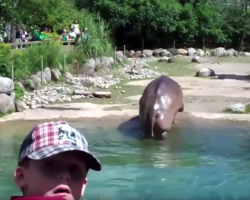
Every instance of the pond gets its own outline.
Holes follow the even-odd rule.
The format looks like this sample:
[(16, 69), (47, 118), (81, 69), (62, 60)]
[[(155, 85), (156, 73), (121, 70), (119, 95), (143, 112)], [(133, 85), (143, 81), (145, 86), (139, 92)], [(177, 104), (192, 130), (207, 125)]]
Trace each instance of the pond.
[[(89, 180), (84, 199), (91, 200), (101, 199), (106, 200), (111, 200), (115, 199), (119, 200), (138, 199), (149, 200), (210, 199), (239, 199), (248, 198), (250, 189), (250, 136), (249, 125), (245, 123), (238, 123), (222, 121), (194, 120), (186, 120), (174, 125), (168, 140), (164, 141), (159, 141), (149, 140), (139, 141), (134, 138), (123, 136), (113, 127), (103, 128), (99, 127), (90, 129), (79, 122), (69, 122), (84, 134), (90, 143), (90, 149), (99, 157), (103, 164), (103, 168), (102, 172), (90, 172), (88, 178)], [(13, 171), (15, 167), (20, 144), (24, 136), (35, 124), (35, 122), (14, 122), (7, 124), (1, 124), (0, 157), (0, 191), (2, 199), (8, 199), (12, 194), (20, 194), (13, 181)]]

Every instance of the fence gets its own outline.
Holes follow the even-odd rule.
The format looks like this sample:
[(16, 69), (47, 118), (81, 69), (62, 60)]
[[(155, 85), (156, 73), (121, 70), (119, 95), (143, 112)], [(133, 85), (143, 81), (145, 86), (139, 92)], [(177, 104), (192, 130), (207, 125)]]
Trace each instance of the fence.
[[(18, 47), (19, 45), (21, 50), (22, 49), (23, 49), (27, 46), (35, 44), (40, 44), (45, 41), (29, 41), (27, 42), (22, 42), (8, 43), (6, 44), (12, 45), (10, 46), (14, 49)], [(68, 45), (74, 45), (75, 43), (75, 41), (73, 40), (70, 40), (66, 41), (58, 41), (61, 43), (65, 45), (65, 44)]]
[[(200, 42), (190, 44), (188, 45), (184, 44), (180, 41), (173, 41), (173, 43), (161, 43), (161, 46), (157, 47), (160, 48), (166, 48), (164, 49), (173, 48), (186, 48), (190, 47), (197, 48), (204, 48), (203, 43), (198, 43)], [(141, 44), (139, 48), (135, 48), (131, 45), (125, 45), (117, 47), (115, 47), (115, 51), (121, 51), (125, 52), (127, 50), (138, 50), (142, 51), (144, 49), (154, 49), (156, 48), (151, 48), (149, 44), (143, 40), (141, 40)], [(8, 43), (14, 49), (16, 49), (17, 47), (21, 47), (17, 49), (23, 49), (28, 46), (35, 44), (40, 44), (45, 41), (30, 41), (26, 42), (22, 42)], [(58, 41), (60, 42), (64, 45), (68, 46), (72, 46), (76, 43), (75, 42), (74, 40), (69, 40), (67, 41)], [(214, 48), (218, 47), (218, 45), (211, 43), (207, 43), (206, 46), (206, 48)]]

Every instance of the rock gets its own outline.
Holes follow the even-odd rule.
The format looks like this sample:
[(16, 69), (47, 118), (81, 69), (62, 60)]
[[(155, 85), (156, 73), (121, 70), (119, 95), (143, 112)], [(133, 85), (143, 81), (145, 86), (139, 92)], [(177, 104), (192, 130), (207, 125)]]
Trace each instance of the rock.
[(113, 79), (113, 75), (111, 74), (109, 75), (104, 75), (102, 78), (109, 81)]
[(122, 51), (117, 51), (115, 52), (116, 58), (116, 60), (119, 62), (117, 63), (121, 63), (123, 60), (124, 56)]
[(45, 80), (48, 82), (50, 82), (52, 78), (51, 72), (50, 68), (46, 67), (44, 70)]
[(96, 70), (100, 68), (101, 68), (101, 58), (96, 58), (95, 61), (95, 68)]
[(75, 74), (81, 74), (81, 66), (80, 62), (79, 62), (76, 60), (74, 60), (71, 65), (72, 73)]
[(83, 74), (89, 76), (93, 76), (94, 72), (95, 72), (96, 64), (95, 59), (92, 58), (88, 60), (83, 66)]
[(200, 69), (197, 73), (196, 71), (195, 77), (207, 77), (216, 76), (215, 72), (211, 69), (209, 68), (204, 68)]
[(79, 90), (75, 90), (74, 93), (74, 95), (82, 95), (87, 96), (93, 93), (91, 91)]
[(113, 69), (114, 61), (115, 60), (111, 57), (102, 57), (101, 60), (101, 68), (108, 69)]
[(201, 57), (205, 56), (205, 52), (201, 49), (198, 49), (197, 52), (197, 56), (200, 56)]
[(15, 111), (15, 106), (14, 102), (12, 98), (6, 94), (2, 94), (4, 93), (0, 94), (0, 113), (1, 113), (5, 114), (3, 113), (11, 112)]
[(199, 58), (200, 60), (199, 56), (196, 56), (192, 58), (191, 62), (199, 63)]
[(58, 88), (57, 91), (59, 94), (68, 95), (72, 94), (71, 93), (71, 90), (70, 89), (65, 87), (60, 87), (62, 88)]
[(232, 49), (228, 49), (227, 52), (229, 56), (238, 56), (238, 52), (231, 48)]
[(158, 61), (159, 62), (166, 62), (170, 59), (168, 57), (164, 56), (165, 57), (161, 57)]
[(91, 94), (95, 97), (100, 98), (111, 98), (111, 92), (105, 92), (107, 91), (104, 92), (100, 91), (98, 92), (94, 92)]
[(187, 51), (189, 56), (195, 56), (196, 54), (196, 50), (193, 48), (188, 48)]
[(84, 78), (82, 79), (81, 80), (81, 84), (85, 87), (89, 87), (93, 85), (94, 85), (94, 80), (89, 78)]
[(145, 51), (144, 49), (142, 53), (145, 55), (147, 56), (145, 57), (152, 57), (153, 55), (153, 51), (151, 50), (145, 49)]
[(176, 56), (174, 55), (178, 55), (178, 50), (175, 48), (171, 48), (167, 50), (172, 54), (170, 55)]
[(162, 54), (163, 49), (161, 48), (154, 50), (152, 54), (154, 56), (160, 56), (161, 52)]
[(130, 51), (126, 49), (124, 54), (126, 57), (130, 57)]
[(65, 72), (65, 78), (68, 79), (73, 79), (73, 75), (72, 77), (71, 73), (67, 72)]
[(169, 58), (167, 62), (170, 63), (174, 62), (176, 60), (172, 57), (170, 58)]
[(164, 49), (163, 50), (160, 54), (161, 57), (169, 56), (168, 57), (172, 56), (172, 55), (168, 50)]
[(22, 112), (27, 109), (29, 108), (25, 103), (24, 101), (20, 100), (16, 100), (15, 104), (16, 112)]
[(30, 79), (26, 80), (24, 80), (23, 79), (22, 84), (24, 87), (25, 88), (32, 91), (35, 90), (35, 86), (34, 82)]
[(142, 56), (142, 52), (140, 51), (136, 51), (134, 55), (134, 57), (139, 58)]
[(179, 55), (186, 56), (188, 52), (186, 49), (177, 49), (178, 56)]
[(13, 90), (14, 92), (14, 83), (12, 79), (5, 77), (0, 77), (0, 93), (10, 94)]
[(129, 57), (133, 57), (135, 53), (135, 51), (131, 50), (129, 53)]
[(250, 53), (248, 52), (239, 52), (239, 56), (244, 56), (249, 57), (250, 55)]
[(24, 93), (25, 89), (22, 83), (20, 82), (16, 82), (16, 84), (20, 89), (20, 91), (21, 89)]
[(41, 80), (39, 81), (43, 83), (41, 84), (47, 84), (47, 82), (45, 78), (45, 76), (46, 76), (44, 71), (42, 72), (40, 71), (36, 73), (36, 76)]
[(227, 112), (241, 113), (245, 113), (246, 107), (244, 104), (240, 103), (236, 103), (236, 104), (231, 105), (227, 107), (226, 107), (224, 111)]
[(40, 89), (41, 87), (41, 79), (39, 79), (36, 75), (32, 75), (31, 78), (31, 79), (34, 84), (35, 89)]
[(228, 54), (228, 53), (223, 47), (220, 47), (216, 48), (212, 50), (211, 51), (211, 55), (217, 57), (227, 56)]
[(61, 75), (60, 71), (56, 68), (55, 69), (51, 69), (51, 80), (56, 82), (59, 81), (59, 80), (61, 76)]

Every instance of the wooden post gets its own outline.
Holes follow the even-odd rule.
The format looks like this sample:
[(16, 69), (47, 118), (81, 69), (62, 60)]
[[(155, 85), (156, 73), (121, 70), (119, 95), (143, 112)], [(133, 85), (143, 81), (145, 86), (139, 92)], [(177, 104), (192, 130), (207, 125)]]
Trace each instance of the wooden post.
[(41, 56), (41, 86), (43, 86), (43, 56)]

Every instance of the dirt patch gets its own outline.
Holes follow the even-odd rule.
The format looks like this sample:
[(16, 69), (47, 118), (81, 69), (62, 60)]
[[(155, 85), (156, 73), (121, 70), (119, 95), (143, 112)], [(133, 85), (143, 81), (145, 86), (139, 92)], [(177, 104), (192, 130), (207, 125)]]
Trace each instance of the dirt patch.
[[(237, 103), (241, 103), (245, 104), (249, 103), (250, 94), (248, 90), (250, 89), (250, 82), (245, 79), (234, 79), (235, 77), (244, 76), (248, 76), (248, 69), (250, 72), (250, 65), (247, 63), (227, 63), (215, 64), (203, 63), (201, 64), (197, 64), (193, 66), (196, 70), (203, 68), (210, 68), (214, 70), (217, 74), (221, 74), (228, 75), (229, 79), (211, 79), (207, 78), (187, 77), (172, 76), (172, 78), (180, 84), (183, 89), (185, 109), (185, 111), (190, 113), (194, 112), (205, 113), (221, 113), (224, 108), (230, 105)], [(152, 80), (141, 80), (139, 81), (132, 81), (126, 84), (131, 85), (141, 86), (145, 87)], [(132, 96), (126, 98), (133, 101), (138, 101), (142, 94)], [(250, 114), (249, 117), (250, 120)]]

